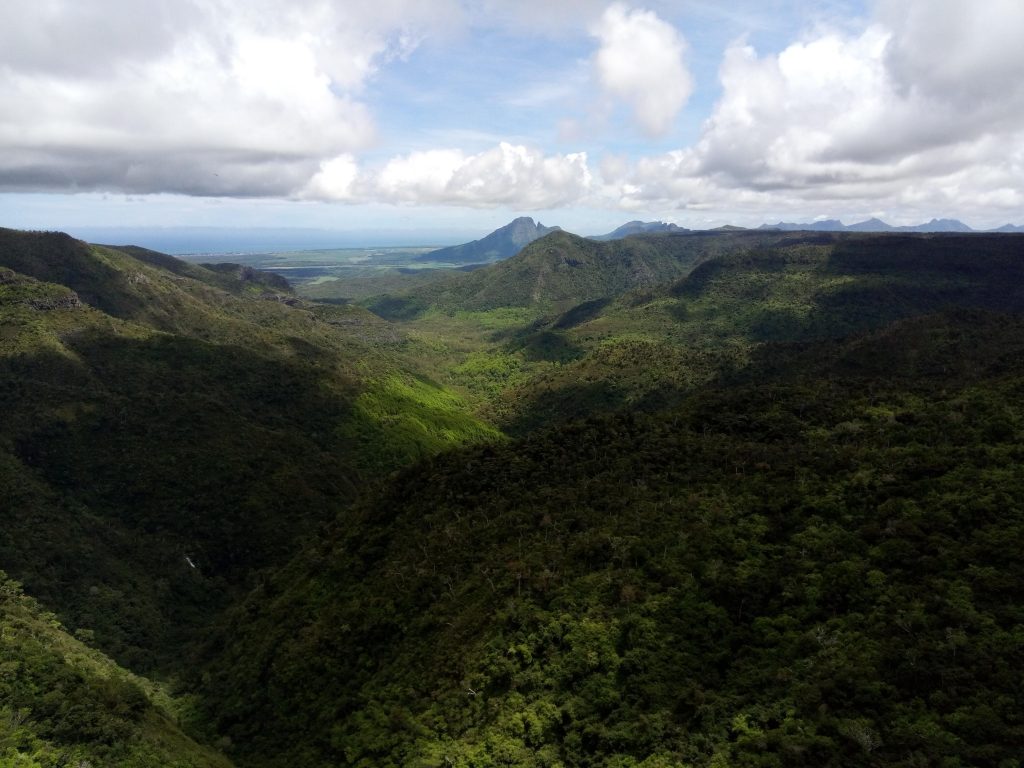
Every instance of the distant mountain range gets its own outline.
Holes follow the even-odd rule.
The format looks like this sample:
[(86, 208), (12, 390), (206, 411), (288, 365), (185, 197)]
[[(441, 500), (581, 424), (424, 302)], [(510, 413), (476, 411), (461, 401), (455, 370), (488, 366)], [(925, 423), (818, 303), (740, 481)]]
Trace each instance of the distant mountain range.
[(663, 222), (644, 222), (635, 219), (606, 234), (588, 237), (592, 240), (603, 241), (615, 240), (634, 235), (663, 233), (664, 232), (686, 232), (691, 231), (675, 224)]
[(927, 223), (911, 226), (893, 226), (877, 218), (872, 218), (852, 225), (845, 225), (838, 219), (829, 219), (811, 223), (797, 223), (781, 222), (774, 224), (763, 224), (758, 228), (764, 230), (793, 231), (864, 232), (918, 232), (923, 233), (946, 232), (958, 232), (965, 233), (979, 231), (1016, 233), (1024, 231), (1024, 226), (1008, 224), (994, 230), (975, 230), (957, 219), (933, 219)]
[(519, 217), (481, 239), (432, 251), (417, 258), (420, 262), (441, 262), (459, 264), (491, 262), (507, 258), (516, 254), (524, 247), (535, 240), (554, 231), (560, 231), (560, 227), (547, 227), (529, 217)]
[[(837, 219), (830, 219), (809, 223), (779, 222), (775, 224), (766, 223), (757, 228), (761, 230), (792, 231), (851, 232), (908, 232), (931, 233), (941, 232), (966, 233), (978, 231), (1002, 233), (1017, 233), (1024, 232), (1024, 226), (1009, 224), (990, 230), (975, 230), (957, 219), (933, 219), (927, 223), (911, 226), (893, 226), (877, 218), (873, 218), (847, 226)], [(604, 235), (592, 236), (588, 239), (601, 241), (614, 240), (635, 235), (666, 233), (682, 233), (700, 230), (690, 230), (671, 223), (661, 222), (644, 222), (638, 220), (631, 221)], [(737, 231), (745, 228), (730, 225), (707, 231)]]
[[(417, 257), (417, 261), (468, 265), (495, 262), (514, 256), (530, 243), (562, 228), (557, 226), (547, 227), (530, 217), (520, 217), (478, 240), (434, 250)], [(975, 230), (957, 219), (933, 219), (929, 222), (913, 226), (893, 226), (875, 217), (850, 225), (846, 225), (836, 218), (807, 223), (780, 222), (773, 224), (766, 223), (755, 229), (772, 231), (866, 232), (968, 233), (978, 231), (1002, 233), (1024, 233), (1024, 226), (1008, 224), (994, 230)], [(622, 225), (607, 234), (588, 236), (591, 241), (613, 241), (632, 236), (671, 233), (678, 234), (704, 231), (715, 232), (729, 232), (744, 231), (743, 227), (727, 225), (710, 230), (691, 230), (672, 223), (657, 221), (648, 222), (633, 220)]]
[[(516, 255), (527, 245), (544, 236), (563, 229), (557, 226), (547, 227), (529, 217), (520, 217), (478, 240), (431, 251), (417, 258), (421, 262), (438, 262), (458, 264), (475, 264), (498, 261)], [(604, 235), (590, 236), (589, 240), (604, 241), (616, 240), (635, 235), (691, 231), (675, 224), (663, 222), (643, 222), (635, 219)]]

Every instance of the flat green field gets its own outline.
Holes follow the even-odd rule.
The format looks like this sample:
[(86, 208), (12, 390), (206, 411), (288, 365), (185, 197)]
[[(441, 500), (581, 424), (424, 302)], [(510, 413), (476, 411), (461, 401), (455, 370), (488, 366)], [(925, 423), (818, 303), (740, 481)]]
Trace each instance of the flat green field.
[(235, 262), (257, 269), (270, 271), (287, 278), (301, 295), (314, 299), (341, 300), (357, 300), (370, 296), (419, 286), (431, 282), (459, 265), (437, 262), (415, 261), (419, 257), (435, 249), (439, 246), (424, 245), (403, 247), (347, 248), (239, 254), (235, 253), (196, 255), (188, 260), (203, 263)]

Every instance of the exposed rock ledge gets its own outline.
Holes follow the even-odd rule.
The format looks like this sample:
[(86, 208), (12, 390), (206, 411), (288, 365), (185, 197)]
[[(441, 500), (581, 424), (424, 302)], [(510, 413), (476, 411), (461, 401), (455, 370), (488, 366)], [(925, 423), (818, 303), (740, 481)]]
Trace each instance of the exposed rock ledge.
[(80, 308), (82, 304), (77, 294), (70, 290), (68, 293), (58, 296), (34, 298), (27, 301), (27, 304), (34, 309), (44, 311), (49, 311), (61, 309), (75, 309)]

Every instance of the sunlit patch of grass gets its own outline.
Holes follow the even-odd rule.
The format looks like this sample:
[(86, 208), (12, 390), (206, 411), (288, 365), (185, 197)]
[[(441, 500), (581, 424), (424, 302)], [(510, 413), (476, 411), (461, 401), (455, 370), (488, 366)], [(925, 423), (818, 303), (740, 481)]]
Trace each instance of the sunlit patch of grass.
[(369, 381), (366, 391), (357, 396), (353, 420), (342, 428), (346, 436), (356, 439), (366, 450), (367, 460), (382, 468), (395, 467), (458, 445), (502, 439), (501, 432), (472, 415), (464, 400), (454, 392), (422, 378), (409, 375), (393, 374)]
[(529, 380), (536, 366), (528, 364), (520, 354), (486, 350), (482, 350), (470, 354), (463, 363), (451, 369), (453, 381), (469, 390), (472, 394), (487, 398), (497, 397), (503, 390), (520, 385)]
[(526, 307), (502, 307), (481, 311), (457, 311), (451, 316), (457, 321), (472, 325), (483, 330), (496, 331), (525, 326), (538, 319), (540, 313), (536, 308)]

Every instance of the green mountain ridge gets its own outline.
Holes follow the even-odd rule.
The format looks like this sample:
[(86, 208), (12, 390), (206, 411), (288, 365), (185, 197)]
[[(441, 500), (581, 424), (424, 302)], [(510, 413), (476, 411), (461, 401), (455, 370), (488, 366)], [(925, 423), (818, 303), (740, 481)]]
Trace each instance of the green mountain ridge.
[[(559, 231), (532, 242), (515, 256), (470, 272), (455, 272), (445, 279), (361, 301), (384, 318), (410, 321), (431, 307), (445, 311), (479, 311), (503, 307), (535, 307), (547, 310), (568, 309), (574, 304), (661, 285), (673, 279), (685, 277), (696, 266), (711, 259), (765, 249), (793, 249), (803, 246), (857, 247), (855, 243), (868, 243), (867, 248), (899, 249), (915, 243), (926, 249), (957, 235), (848, 233), (756, 230), (683, 231), (634, 236), (618, 240), (601, 242)], [(960, 242), (984, 249), (984, 243), (1008, 243), (1004, 235), (973, 235)]]
[(703, 251), (685, 247), (688, 243), (664, 241), (635, 239), (600, 243), (564, 232), (555, 232), (533, 242), (513, 257), (471, 272), (452, 275), (448, 280), (435, 282), (404, 294), (382, 297), (364, 303), (372, 310), (389, 319), (412, 319), (429, 307), (475, 311), (507, 307), (568, 308), (577, 303), (617, 294), (632, 288), (649, 287), (685, 274)]

